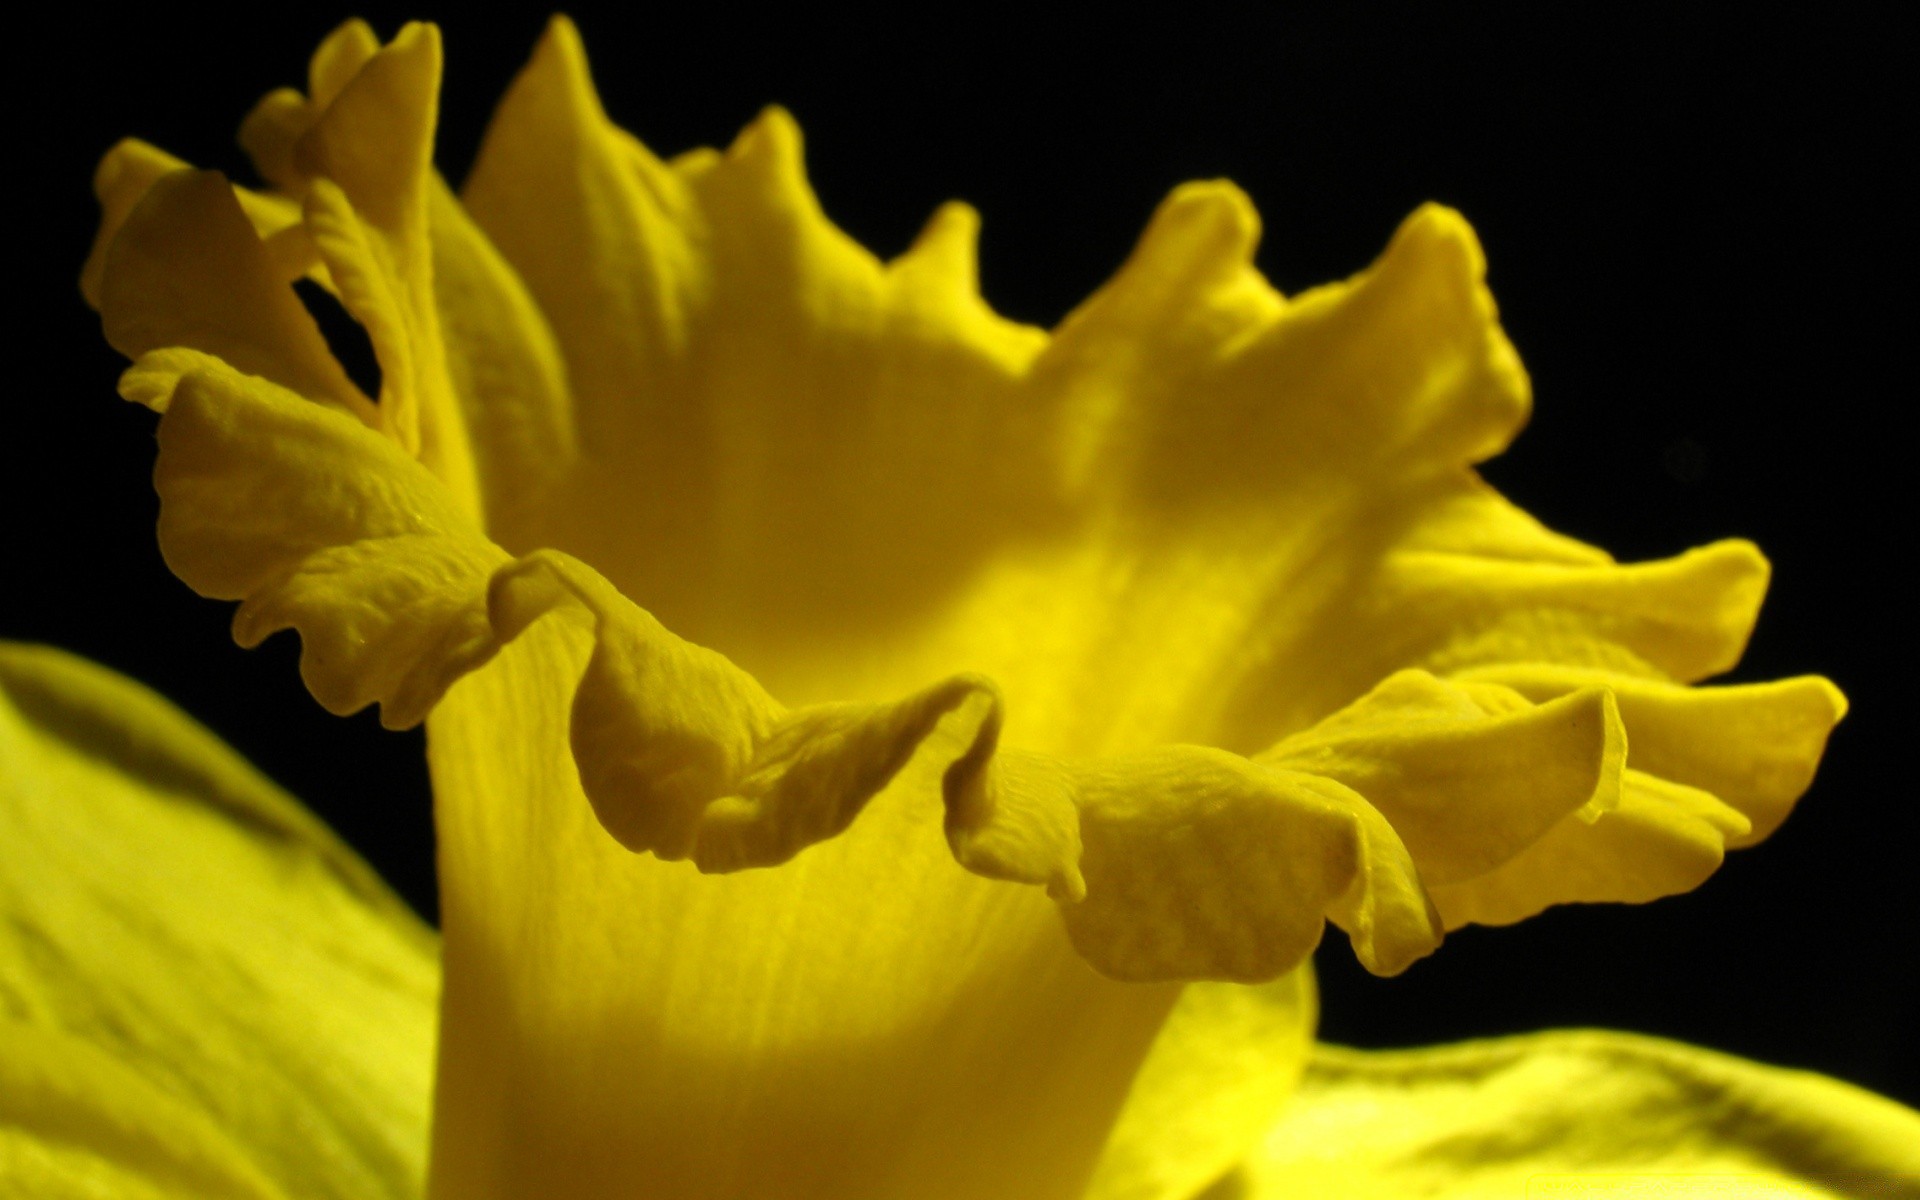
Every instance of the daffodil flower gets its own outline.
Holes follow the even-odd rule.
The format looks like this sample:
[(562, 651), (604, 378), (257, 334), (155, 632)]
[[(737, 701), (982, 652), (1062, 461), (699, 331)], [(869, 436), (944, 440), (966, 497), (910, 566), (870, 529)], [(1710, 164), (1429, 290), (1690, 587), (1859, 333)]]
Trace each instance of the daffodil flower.
[[(1378, 1055), (1315, 1047), (1308, 957), (1331, 920), (1371, 971), (1397, 973), (1463, 924), (1510, 924), (1557, 903), (1648, 900), (1690, 889), (1788, 815), (1845, 703), (1824, 679), (1694, 688), (1738, 659), (1764, 591), (1766, 562), (1740, 541), (1634, 566), (1541, 527), (1474, 474), (1526, 418), (1528, 379), (1498, 326), (1471, 230), (1440, 207), (1417, 211), (1361, 276), (1287, 299), (1250, 266), (1258, 219), (1225, 182), (1176, 189), (1117, 276), (1050, 333), (1001, 319), (977, 293), (970, 209), (944, 207), (905, 255), (883, 264), (828, 223), (805, 182), (794, 122), (772, 110), (728, 148), (661, 160), (602, 114), (573, 27), (557, 19), (505, 99), (458, 197), (431, 169), (441, 45), (433, 27), (412, 25), (387, 44), (350, 22), (316, 52), (306, 91), (269, 94), (241, 127), (266, 190), (245, 189), (134, 141), (109, 152), (96, 179), (105, 219), (82, 285), (129, 367), (121, 392), (157, 412), (165, 558), (197, 592), (234, 602), (240, 643), (298, 629), (308, 688), (340, 714), (376, 704), (390, 727), (428, 721), (444, 923), (438, 942), (339, 841), (209, 736), (136, 686), (45, 649), (1, 653), (0, 1181), (45, 1195), (436, 1197), (1122, 1198), (1572, 1194), (1605, 1178), (1724, 1181), (1801, 1196), (1920, 1183), (1920, 1116), (1844, 1084), (1630, 1036), (1582, 1032)], [(379, 363), (377, 389), (351, 379), (291, 284), (322, 287), (363, 327)]]

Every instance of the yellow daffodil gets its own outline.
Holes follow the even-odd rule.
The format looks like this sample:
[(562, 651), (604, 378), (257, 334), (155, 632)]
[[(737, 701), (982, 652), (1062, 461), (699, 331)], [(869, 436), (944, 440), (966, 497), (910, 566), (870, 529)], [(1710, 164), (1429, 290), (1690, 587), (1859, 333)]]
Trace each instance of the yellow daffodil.
[[(340, 714), (377, 703), (388, 726), (428, 723), (444, 922), (438, 943), (342, 844), (208, 735), (132, 684), (45, 649), (0, 652), (0, 1181), (33, 1194), (276, 1197), (1057, 1198), (1615, 1195), (1614, 1185), (1810, 1196), (1920, 1186), (1920, 1115), (1841, 1083), (1642, 1038), (1586, 1032), (1377, 1054), (1314, 1047), (1309, 955), (1331, 920), (1371, 971), (1396, 974), (1463, 924), (1510, 924), (1558, 903), (1648, 900), (1695, 888), (1731, 850), (1770, 835), (1806, 787), (1844, 700), (1824, 679), (1694, 688), (1738, 659), (1765, 589), (1766, 561), (1740, 541), (1634, 566), (1543, 528), (1475, 475), (1527, 417), (1528, 379), (1497, 324), (1472, 231), (1450, 210), (1422, 208), (1354, 280), (1283, 298), (1250, 266), (1258, 218), (1231, 184), (1186, 184), (1164, 203), (1121, 272), (1050, 333), (1001, 319), (976, 290), (971, 210), (944, 207), (905, 255), (883, 264), (828, 223), (805, 182), (794, 122), (771, 110), (728, 148), (661, 160), (602, 114), (575, 30), (557, 19), (504, 100), (458, 197), (431, 169), (441, 43), (429, 25), (386, 43), (350, 22), (315, 53), (307, 89), (267, 95), (240, 134), (268, 188), (244, 189), (136, 141), (114, 147), (96, 178), (105, 218), (82, 284), (128, 368), (121, 392), (159, 413), (160, 544), (172, 569), (202, 595), (236, 602), (240, 643), (296, 628), (312, 694)], [(330, 292), (372, 341), (378, 388), (350, 379), (292, 284)]]

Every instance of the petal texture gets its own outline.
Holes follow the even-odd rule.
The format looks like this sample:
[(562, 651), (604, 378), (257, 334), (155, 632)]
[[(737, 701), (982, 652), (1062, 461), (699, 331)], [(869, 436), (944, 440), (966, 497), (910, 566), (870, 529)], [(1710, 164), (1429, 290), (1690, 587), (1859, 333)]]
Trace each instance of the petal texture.
[(146, 690), (94, 666), (44, 648), (0, 645), (0, 929), (0, 1192), (33, 1196), (414, 1197), (422, 1190), (438, 976), (435, 938), (342, 843), (210, 735)]
[[(1496, 322), (1477, 243), (1458, 216), (1431, 206), (1408, 220), (1378, 264), (1350, 282), (1283, 299), (1250, 266), (1259, 223), (1246, 199), (1223, 182), (1177, 189), (1117, 276), (1050, 335), (995, 318), (974, 289), (971, 213), (949, 207), (896, 263), (881, 264), (828, 223), (806, 184), (791, 119), (770, 111), (727, 150), (660, 160), (605, 118), (572, 25), (558, 19), (503, 104), (461, 201), (431, 175), (438, 35), (412, 26), (388, 46), (349, 22), (315, 56), (307, 93), (275, 92), (250, 117), (242, 137), (279, 193), (260, 197), (128, 145), (100, 173), (108, 230), (88, 276), (115, 344), (141, 358), (124, 390), (162, 409), (163, 542), (177, 571), (207, 594), (242, 600), (240, 640), (298, 627), (314, 693), (340, 712), (378, 701), (389, 724), (417, 723), (451, 683), (550, 612), (593, 628), (597, 646), (577, 682), (570, 744), (595, 813), (626, 847), (721, 870), (775, 864), (839, 832), (918, 755), (928, 756), (956, 856), (985, 875), (1046, 885), (1082, 954), (1121, 979), (1273, 979), (1301, 960), (1333, 918), (1373, 970), (1398, 971), (1460, 923), (1515, 921), (1555, 902), (1648, 899), (1698, 885), (1727, 848), (1765, 835), (1804, 786), (1841, 702), (1817, 680), (1792, 684), (1794, 735), (1778, 745), (1742, 720), (1754, 703), (1691, 702), (1677, 685), (1731, 666), (1753, 624), (1767, 566), (1742, 542), (1631, 567), (1543, 529), (1477, 481), (1470, 465), (1505, 446), (1531, 403), (1525, 375)], [(285, 285), (288, 261), (334, 290), (370, 333), (384, 373), (377, 405), (347, 383)], [(1692, 729), (1627, 760), (1632, 727)], [(1690, 766), (1702, 722), (1717, 729), (1712, 765)]]
[[(430, 716), (450, 962), (434, 1187), (444, 1194), (885, 1195), (927, 1178), (959, 1195), (1181, 1195), (1215, 1175), (1272, 1106), (1251, 1065), (1297, 1070), (1297, 1005), (1237, 1007), (1183, 981), (1268, 981), (1279, 998), (1331, 919), (1375, 972), (1401, 971), (1461, 923), (1514, 921), (1553, 903), (1647, 899), (1697, 885), (1725, 851), (1771, 831), (1806, 785), (1842, 702), (1824, 681), (1689, 691), (1736, 661), (1756, 616), (1768, 565), (1742, 541), (1630, 566), (1544, 528), (1483, 484), (1472, 468), (1512, 440), (1531, 406), (1530, 384), (1498, 322), (1477, 240), (1458, 214), (1430, 205), (1410, 216), (1374, 265), (1348, 281), (1284, 298), (1251, 265), (1260, 225), (1246, 196), (1220, 180), (1177, 188), (1113, 279), (1049, 333), (1002, 319), (977, 294), (972, 210), (943, 207), (905, 255), (883, 263), (830, 224), (806, 181), (797, 126), (771, 109), (727, 147), (662, 159), (606, 118), (573, 25), (557, 18), (505, 98), (458, 196), (430, 170), (440, 41), (416, 26), (386, 44), (349, 22), (314, 55), (306, 91), (268, 95), (241, 132), (272, 192), (248, 192), (129, 144), (101, 167), (104, 231), (86, 278), (113, 341), (137, 358), (122, 391), (161, 413), (162, 546), (183, 580), (240, 605), (239, 639), (298, 629), (311, 690), (341, 712), (375, 702), (395, 726)], [(330, 289), (369, 335), (382, 369), (377, 397), (344, 386), (286, 291), (296, 275)], [(1166, 1123), (1215, 1075), (1225, 1100), (1189, 1153), (1155, 1156), (1137, 1130)], [(1211, 1060), (1178, 1030), (1239, 1028), (1254, 1050)], [(1073, 1119), (1033, 1126), (993, 1100), (1011, 1090)]]
[[(778, 869), (703, 876), (690, 865), (630, 853), (605, 834), (570, 767), (568, 688), (593, 652), (587, 634), (552, 620), (532, 626), (488, 667), (455, 684), (428, 723), (441, 851), (447, 972), (434, 1154), (434, 1194), (447, 1197), (626, 1196), (638, 1190), (678, 1197), (1074, 1197), (1082, 1192), (1178, 988), (1121, 984), (1099, 976), (1074, 953), (1042, 893), (983, 880), (952, 863), (926, 790), (938, 787), (938, 770), (913, 761), (842, 835), (820, 843)], [(1248, 1041), (1246, 1059), (1216, 1071), (1287, 1070), (1302, 1034), (1294, 1024), (1286, 1035)]]
[(1300, 1196), (1478, 1198), (1529, 1196), (1612, 1197), (1640, 1196), (1794, 1198), (1907, 1196), (1920, 1189), (1920, 1113), (1824, 1076), (1761, 1065), (1657, 1039), (1600, 1031), (1568, 1031), (1419, 1050), (1368, 1052), (1321, 1046), (1300, 1090), (1257, 1154), (1222, 1188), (1223, 1194), (1252, 1198)]

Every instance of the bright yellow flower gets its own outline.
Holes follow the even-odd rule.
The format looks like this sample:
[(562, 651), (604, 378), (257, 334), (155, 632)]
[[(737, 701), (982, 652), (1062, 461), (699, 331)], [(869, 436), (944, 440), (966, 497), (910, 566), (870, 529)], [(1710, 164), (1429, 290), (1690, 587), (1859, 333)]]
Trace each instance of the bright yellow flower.
[[(1449, 210), (1418, 211), (1367, 273), (1288, 300), (1250, 267), (1258, 220), (1230, 184), (1177, 189), (1117, 277), (1050, 333), (1002, 320), (977, 295), (969, 209), (943, 208), (907, 254), (882, 264), (826, 222), (804, 180), (793, 122), (770, 111), (726, 150), (661, 160), (605, 119), (572, 26), (558, 20), (507, 96), (459, 198), (431, 171), (439, 37), (412, 25), (384, 48), (356, 22), (320, 47), (306, 93), (272, 93), (241, 134), (270, 190), (253, 192), (129, 141), (100, 166), (104, 226), (82, 282), (129, 368), (121, 390), (159, 413), (160, 540), (172, 569), (203, 595), (235, 601), (242, 644), (296, 627), (310, 690), (337, 713), (378, 703), (389, 726), (429, 721), (444, 926), (430, 1153), (434, 1196), (1171, 1198), (1198, 1195), (1515, 1195), (1555, 1171), (1713, 1172), (1842, 1188), (1848, 1175), (1920, 1180), (1920, 1116), (1840, 1084), (1620, 1035), (1569, 1035), (1382, 1056), (1313, 1049), (1308, 955), (1331, 919), (1371, 970), (1394, 974), (1464, 923), (1509, 924), (1559, 902), (1647, 900), (1696, 887), (1731, 849), (1767, 836), (1806, 786), (1843, 700), (1824, 679), (1693, 689), (1738, 659), (1765, 587), (1765, 560), (1738, 541), (1629, 567), (1541, 527), (1477, 478), (1526, 417), (1528, 381), (1496, 322), (1472, 232)], [(0, 947), (9, 1047), (0, 1067), (0, 1178), (73, 1194), (415, 1196), (423, 1186), (435, 980), (433, 939), (311, 818), (156, 700), (68, 659), (20, 649), (0, 657), (10, 846)], [(368, 333), (380, 364), (377, 396), (351, 381), (289, 284), (304, 276), (330, 291)]]

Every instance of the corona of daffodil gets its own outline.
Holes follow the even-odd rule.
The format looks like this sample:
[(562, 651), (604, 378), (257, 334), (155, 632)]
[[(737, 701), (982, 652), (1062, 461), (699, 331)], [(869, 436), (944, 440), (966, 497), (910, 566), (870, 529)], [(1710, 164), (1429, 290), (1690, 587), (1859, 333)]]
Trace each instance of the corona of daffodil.
[[(307, 686), (327, 709), (428, 726), (444, 923), (437, 939), (310, 816), (161, 700), (47, 649), (0, 653), (0, 1182), (12, 1195), (81, 1196), (1002, 1200), (1587, 1195), (1607, 1179), (1730, 1180), (1754, 1196), (1920, 1187), (1920, 1115), (1841, 1083), (1630, 1036), (1580, 1032), (1378, 1055), (1315, 1047), (1308, 956), (1332, 921), (1371, 971), (1397, 973), (1464, 924), (1510, 924), (1562, 902), (1645, 901), (1700, 885), (1724, 854), (1771, 834), (1808, 783), (1843, 700), (1824, 679), (1694, 688), (1737, 661), (1768, 571), (1741, 541), (1632, 566), (1543, 528), (1475, 475), (1527, 417), (1528, 379), (1498, 325), (1471, 230), (1445, 208), (1415, 212), (1374, 266), (1347, 282), (1284, 298), (1250, 266), (1258, 221), (1244, 196), (1218, 181), (1176, 189), (1116, 276), (1050, 333), (1000, 318), (976, 290), (971, 210), (944, 207), (904, 255), (882, 263), (826, 221), (805, 181), (794, 122), (771, 110), (726, 149), (660, 159), (602, 114), (574, 28), (557, 19), (502, 104), (458, 195), (431, 168), (441, 42), (418, 24), (385, 45), (352, 22), (319, 47), (306, 89), (267, 95), (240, 131), (266, 187), (243, 188), (136, 141), (114, 147), (96, 178), (105, 218), (82, 284), (128, 368), (121, 392), (158, 413), (159, 538), (171, 569), (202, 595), (236, 602), (240, 643), (296, 628)], [(325, 288), (366, 332), (379, 362), (377, 390), (349, 378), (292, 284)]]

